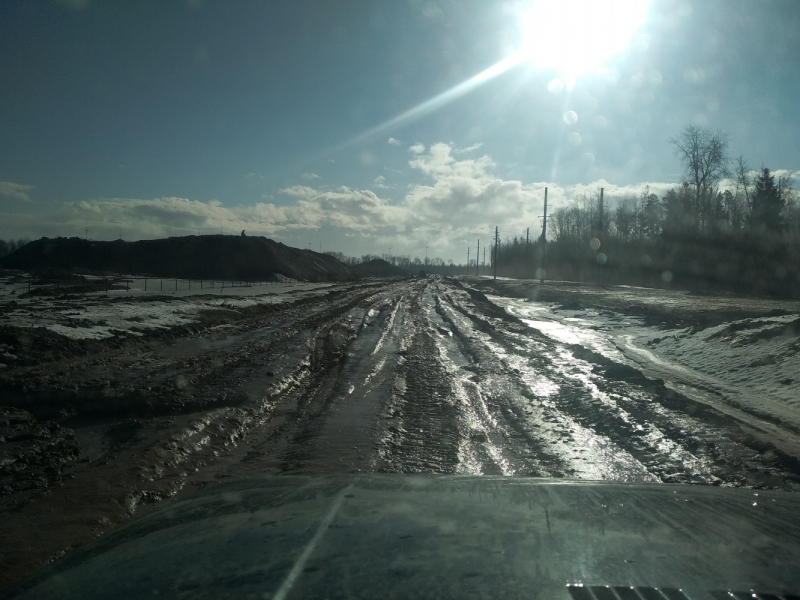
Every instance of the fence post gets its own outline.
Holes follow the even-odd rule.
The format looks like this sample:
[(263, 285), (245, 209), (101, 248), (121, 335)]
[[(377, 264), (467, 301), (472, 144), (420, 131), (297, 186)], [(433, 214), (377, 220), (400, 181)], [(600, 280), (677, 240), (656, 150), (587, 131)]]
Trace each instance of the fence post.
[(147, 278), (145, 278), (144, 281), (144, 291), (147, 291)]
[(160, 291), (163, 291), (163, 278), (161, 278), (160, 281)]
[(191, 290), (191, 281), (189, 278), (188, 283), (188, 289)]
[(178, 286), (178, 281), (176, 277), (175, 282), (175, 289), (177, 292)]

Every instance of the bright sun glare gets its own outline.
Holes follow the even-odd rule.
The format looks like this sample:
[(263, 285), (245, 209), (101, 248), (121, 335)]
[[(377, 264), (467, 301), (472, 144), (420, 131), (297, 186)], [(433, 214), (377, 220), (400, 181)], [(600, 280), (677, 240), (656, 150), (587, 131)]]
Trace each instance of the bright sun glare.
[(645, 21), (648, 10), (649, 0), (538, 0), (523, 17), (523, 41), (520, 50), (522, 57), (538, 68), (550, 68), (558, 70), (570, 81), (599, 67), (609, 58), (625, 50), (628, 46), (633, 35)]

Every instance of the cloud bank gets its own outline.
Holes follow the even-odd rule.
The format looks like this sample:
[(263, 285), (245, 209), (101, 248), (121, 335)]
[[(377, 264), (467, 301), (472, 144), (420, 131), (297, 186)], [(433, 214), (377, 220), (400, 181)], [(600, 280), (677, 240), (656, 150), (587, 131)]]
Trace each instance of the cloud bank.
[[(401, 200), (390, 200), (371, 190), (346, 187), (327, 189), (305, 185), (293, 185), (280, 190), (281, 202), (264, 202), (243, 206), (225, 205), (218, 201), (202, 202), (184, 198), (128, 199), (117, 198), (89, 200), (61, 205), (56, 211), (39, 215), (21, 214), (3, 216), (0, 237), (20, 237), (12, 229), (32, 237), (82, 234), (86, 226), (94, 239), (115, 239), (122, 228), (125, 239), (133, 239), (216, 233), (237, 233), (245, 228), (250, 235), (263, 235), (291, 243), (305, 232), (327, 231), (328, 245), (345, 252), (376, 251), (391, 246), (395, 254), (421, 255), (427, 244), (430, 255), (461, 261), (467, 245), (474, 246), (478, 238), (487, 243), (498, 225), (502, 238), (525, 235), (526, 228), (530, 228), (533, 235), (539, 235), (546, 186), (550, 211), (566, 205), (577, 195), (596, 192), (602, 186), (610, 203), (615, 196), (641, 193), (648, 184), (651, 192), (661, 195), (674, 184), (653, 182), (621, 187), (601, 179), (590, 184), (565, 187), (546, 182), (524, 184), (520, 181), (503, 179), (494, 174), (495, 164), (488, 155), (461, 159), (461, 153), (448, 144), (438, 143), (426, 149), (421, 143), (412, 146), (408, 167), (421, 182), (410, 185)], [(0, 192), (27, 201), (31, 186), (0, 184)], [(374, 185), (379, 192), (386, 187), (384, 177), (374, 179)], [(360, 250), (348, 248), (347, 240), (359, 239)]]
[(35, 186), (5, 181), (0, 181), (0, 197), (2, 197), (25, 201), (27, 202), (32, 200), (30, 194)]

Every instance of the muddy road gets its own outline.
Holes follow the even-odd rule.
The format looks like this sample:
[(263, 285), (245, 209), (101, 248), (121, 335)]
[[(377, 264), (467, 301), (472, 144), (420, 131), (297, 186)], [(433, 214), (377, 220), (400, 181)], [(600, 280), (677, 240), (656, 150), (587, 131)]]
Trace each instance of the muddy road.
[(494, 298), (503, 287), (431, 278), (332, 286), (297, 301), (205, 315), (201, 325), (173, 331), (169, 336), (146, 336), (65, 351), (2, 371), (0, 427), (4, 431), (0, 552), (0, 586), (6, 586), (51, 560), (165, 501), (221, 481), (262, 475), (349, 473), (354, 472), (480, 474), (800, 489), (800, 465), (794, 452), (798, 431), (736, 412), (698, 398), (597, 346), (543, 333)]

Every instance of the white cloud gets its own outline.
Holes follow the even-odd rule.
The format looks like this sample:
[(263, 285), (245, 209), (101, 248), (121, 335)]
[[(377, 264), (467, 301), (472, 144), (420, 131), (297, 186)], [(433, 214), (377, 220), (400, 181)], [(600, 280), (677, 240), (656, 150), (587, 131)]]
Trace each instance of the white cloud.
[(30, 193), (34, 189), (34, 185), (28, 185), (5, 181), (0, 181), (0, 196), (4, 196), (25, 201), (31, 201)]
[(311, 172), (307, 172), (301, 176), (305, 179), (311, 180), (318, 179), (321, 177), (320, 176), (316, 174)]
[(402, 142), (392, 137), (391, 136), (388, 140), (388, 144), (394, 146), (401, 146)]
[(409, 151), (410, 151), (415, 154), (419, 154), (424, 153), (426, 149), (424, 145), (420, 143), (417, 143), (409, 147)]
[(476, 143), (466, 148), (460, 149), (455, 149), (453, 153), (460, 154), (471, 152), (478, 149), (482, 147), (482, 143)]
[(279, 191), (285, 194), (296, 197), (311, 197), (317, 194), (317, 192), (315, 189), (308, 186), (295, 185), (285, 188)]
[[(438, 142), (427, 150), (419, 149), (409, 161), (409, 168), (424, 177), (425, 181), (408, 186), (405, 196), (396, 202), (378, 195), (387, 185), (383, 174), (375, 178), (372, 190), (343, 187), (333, 190), (320, 189), (307, 185), (294, 185), (280, 190), (283, 197), (276, 203), (270, 195), (263, 196), (264, 201), (251, 206), (230, 206), (217, 201), (205, 202), (173, 197), (150, 199), (101, 199), (65, 204), (50, 213), (0, 214), (0, 237), (81, 235), (87, 224), (94, 239), (115, 239), (120, 225), (135, 239), (219, 232), (233, 233), (246, 229), (250, 235), (264, 235), (291, 243), (294, 233), (326, 228), (325, 239), (338, 239), (344, 251), (359, 252), (343, 246), (351, 241), (365, 252), (391, 246), (395, 253), (422, 256), (427, 244), (431, 256), (460, 260), (466, 246), (474, 247), (478, 237), (486, 244), (497, 225), (502, 238), (524, 235), (528, 227), (538, 235), (545, 189), (547, 185), (549, 212), (568, 205), (572, 198), (604, 189), (610, 206), (616, 197), (639, 193), (649, 184), (651, 192), (661, 195), (676, 184), (656, 182), (619, 186), (604, 180), (581, 185), (563, 186), (549, 182), (526, 183), (505, 179), (494, 173), (495, 163), (487, 156), (461, 159), (450, 145)], [(27, 189), (10, 188), (26, 195)]]
[[(793, 171), (785, 169), (778, 169), (770, 172), (774, 176), (776, 180), (780, 177), (789, 177), (790, 181), (795, 183), (800, 181), (800, 170), (795, 170)], [(760, 174), (760, 171), (757, 173)]]

